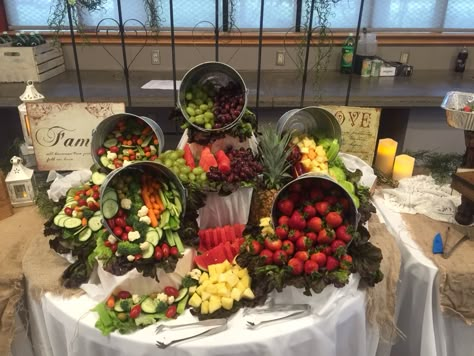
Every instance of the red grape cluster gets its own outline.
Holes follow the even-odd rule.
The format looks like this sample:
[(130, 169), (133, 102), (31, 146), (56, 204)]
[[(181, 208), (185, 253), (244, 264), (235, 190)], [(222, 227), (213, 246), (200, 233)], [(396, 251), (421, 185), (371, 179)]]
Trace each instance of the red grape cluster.
[(214, 108), (213, 112), (215, 116), (215, 120), (214, 129), (218, 129), (224, 127), (228, 125), (237, 119), (241, 113), (244, 103), (244, 96), (239, 87), (236, 83), (230, 82), (227, 86), (220, 88), (217, 94), (214, 99)]
[(207, 174), (208, 179), (212, 181), (226, 181), (229, 183), (234, 183), (244, 181), (250, 181), (256, 178), (257, 175), (263, 173), (263, 167), (254, 157), (250, 148), (241, 148), (239, 149), (231, 149), (226, 152), (231, 162), (231, 168), (230, 172), (225, 174), (219, 171), (218, 167), (210, 167), (210, 171)]

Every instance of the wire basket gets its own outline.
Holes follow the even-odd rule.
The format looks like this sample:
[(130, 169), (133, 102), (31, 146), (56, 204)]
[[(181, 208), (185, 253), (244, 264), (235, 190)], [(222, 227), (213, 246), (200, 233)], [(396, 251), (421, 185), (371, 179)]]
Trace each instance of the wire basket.
[(451, 91), (446, 94), (441, 106), (445, 111), (448, 125), (452, 127), (461, 129), (469, 131), (474, 131), (474, 112), (467, 112), (463, 110), (466, 105), (474, 102), (474, 93), (470, 93)]

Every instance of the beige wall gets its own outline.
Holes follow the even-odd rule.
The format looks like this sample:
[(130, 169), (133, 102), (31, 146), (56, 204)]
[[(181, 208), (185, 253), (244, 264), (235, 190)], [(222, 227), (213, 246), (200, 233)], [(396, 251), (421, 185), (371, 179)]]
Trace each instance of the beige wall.
[[(409, 51), (409, 64), (413, 65), (416, 70), (453, 70), (457, 54), (460, 50), (460, 46), (413, 46), (409, 47), (395, 46), (379, 46), (378, 55), (387, 60), (399, 60), (401, 51)], [(130, 69), (132, 71), (171, 71), (172, 67), (170, 46), (163, 46), (147, 45), (137, 57)], [(82, 70), (120, 70), (121, 68), (100, 45), (78, 45), (79, 65)], [(239, 70), (257, 70), (258, 49), (255, 45), (251, 47), (220, 47), (220, 60), (229, 64)], [(176, 46), (177, 70), (184, 71), (195, 65), (208, 60), (214, 60), (214, 47), (208, 47)], [(295, 48), (290, 48), (286, 56), (285, 66), (275, 66), (276, 54), (277, 50), (284, 50), (284, 45), (280, 46), (267, 46), (262, 48), (262, 70), (293, 70), (297, 67), (290, 57), (296, 58)], [(335, 47), (332, 52), (332, 56), (328, 66), (331, 71), (339, 69), (340, 53), (340, 47)], [(67, 69), (74, 69), (72, 45), (63, 45)], [(122, 63), (122, 54), (120, 45), (110, 45), (105, 48)], [(151, 65), (151, 51), (155, 49), (160, 49), (161, 65)], [(140, 46), (128, 45), (127, 50), (128, 62), (140, 51)], [(467, 70), (474, 69), (474, 46), (468, 49), (470, 54), (467, 64)], [(312, 48), (309, 66), (311, 67), (314, 63), (315, 48)]]

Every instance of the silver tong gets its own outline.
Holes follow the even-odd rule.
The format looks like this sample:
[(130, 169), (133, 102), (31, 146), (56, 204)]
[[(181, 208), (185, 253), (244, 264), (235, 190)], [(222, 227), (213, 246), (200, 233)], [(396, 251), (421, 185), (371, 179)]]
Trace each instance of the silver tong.
[[(275, 304), (266, 308), (246, 310), (244, 313), (246, 321), (246, 326), (251, 329), (254, 329), (260, 326), (278, 321), (285, 319), (305, 316), (311, 314), (311, 306), (307, 304)], [(282, 316), (278, 316), (271, 318), (265, 318), (265, 315), (270, 316), (271, 313), (284, 313), (286, 312), (288, 313)]]
[[(189, 323), (185, 324), (170, 324), (172, 325), (161, 324), (156, 328), (155, 333), (157, 334), (161, 334), (161, 340), (157, 340), (156, 343), (157, 347), (163, 349), (175, 343), (187, 340), (201, 336), (209, 336), (223, 331), (227, 329), (227, 319), (211, 319), (202, 321)], [(165, 330), (181, 329), (188, 328), (192, 328), (197, 326), (196, 333), (187, 336), (178, 338), (173, 338), (173, 334), (167, 335)], [(203, 331), (201, 327), (209, 327)]]

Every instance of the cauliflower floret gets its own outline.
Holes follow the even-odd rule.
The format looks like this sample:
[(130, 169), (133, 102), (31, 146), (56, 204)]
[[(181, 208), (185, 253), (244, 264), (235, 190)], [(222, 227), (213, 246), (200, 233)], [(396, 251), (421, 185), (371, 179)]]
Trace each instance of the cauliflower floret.
[(131, 255), (128, 255), (127, 258), (128, 261), (133, 262), (135, 260), (135, 256)]
[(107, 158), (111, 161), (115, 160), (117, 158), (117, 154), (113, 152), (109, 152), (111, 151), (107, 152)]
[(139, 244), (140, 249), (143, 251), (147, 250), (147, 249), (150, 244), (150, 243), (146, 241), (144, 242)]
[(73, 210), (72, 213), (72, 217), (77, 217), (78, 212), (75, 210)]
[(188, 271), (188, 276), (192, 277), (191, 278), (199, 281), (200, 277), (202, 273), (199, 269), (194, 269), (189, 272)]
[(134, 304), (138, 304), (140, 301), (140, 296), (137, 294), (133, 294), (132, 297), (132, 301)]
[(158, 295), (157, 293), (156, 300), (166, 303), (167, 303), (168, 299), (168, 296), (164, 293), (159, 293)]
[(108, 240), (111, 244), (115, 244), (117, 241), (117, 240), (111, 233), (108, 238)]
[(122, 206), (120, 207), (126, 210), (130, 210), (132, 203), (132, 201), (130, 199), (126, 198), (122, 199), (121, 200), (120, 205)]
[(124, 162), (123, 160), (123, 167), (125, 167), (133, 163), (133, 162), (129, 160), (125, 160)]
[(167, 302), (169, 305), (173, 304), (174, 300), (175, 300), (174, 296), (170, 296), (167, 298)]
[(147, 223), (145, 224), (149, 225), (151, 224), (151, 220), (149, 216), (143, 216), (139, 218), (139, 221), (142, 222)]
[(147, 216), (148, 212), (148, 208), (145, 205), (140, 208), (141, 209), (137, 212), (137, 216), (139, 217), (142, 217)]
[(137, 231), (130, 231), (128, 234), (128, 240), (130, 241), (134, 241), (140, 238), (140, 233)]

